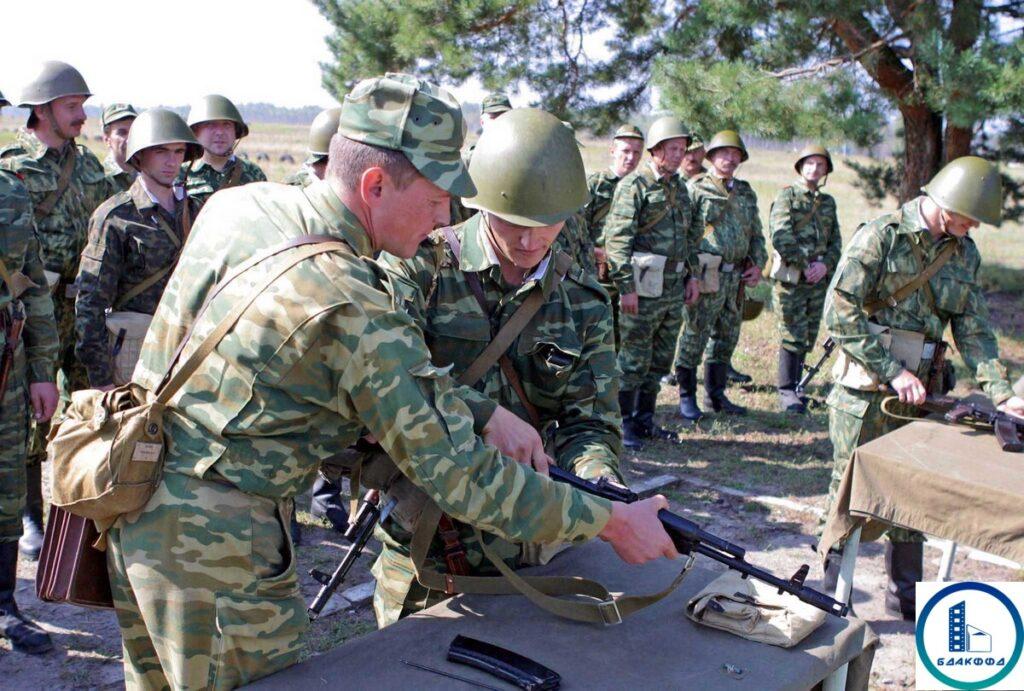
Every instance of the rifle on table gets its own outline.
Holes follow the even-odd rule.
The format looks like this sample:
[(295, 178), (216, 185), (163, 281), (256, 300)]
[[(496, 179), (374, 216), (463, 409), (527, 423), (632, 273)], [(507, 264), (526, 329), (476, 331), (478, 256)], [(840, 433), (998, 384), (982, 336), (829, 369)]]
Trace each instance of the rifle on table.
[(796, 396), (802, 396), (807, 386), (810, 382), (817, 374), (832, 355), (837, 346), (837, 342), (829, 336), (823, 343), (824, 352), (817, 362), (811, 367), (804, 366), (805, 371), (795, 388)]
[(333, 573), (329, 575), (318, 569), (311, 569), (310, 574), (322, 586), (308, 608), (308, 614), (311, 622), (319, 616), (331, 597), (340, 586), (349, 571), (362, 553), (373, 531), (374, 525), (385, 520), (398, 502), (393, 498), (389, 500), (381, 508), (379, 491), (370, 489), (363, 497), (356, 515), (344, 534), (344, 538), (350, 542), (350, 546)]
[(25, 316), (22, 304), (18, 299), (11, 303), (11, 310), (3, 312), (2, 323), (5, 336), (5, 341), (0, 359), (0, 405), (5, 394), (14, 362), (17, 348), (22, 336), (25, 320)]
[(1003, 451), (1010, 452), (1024, 452), (1024, 419), (1014, 415), (986, 408), (973, 403), (950, 397), (940, 397), (928, 396), (925, 402), (918, 407), (923, 410), (942, 415), (944, 421), (951, 423), (992, 429)]
[[(810, 568), (803, 564), (789, 580), (780, 578), (745, 561), (745, 549), (702, 529), (698, 524), (663, 508), (658, 512), (658, 517), (680, 553), (685, 555), (702, 554), (739, 572), (744, 578), (751, 577), (778, 588), (780, 594), (786, 592), (819, 609), (839, 617), (845, 617), (849, 610), (848, 606), (822, 593), (803, 585)], [(603, 478), (595, 482), (586, 480), (552, 465), (549, 469), (551, 479), (568, 484), (579, 490), (614, 501), (633, 503), (639, 500), (639, 495), (625, 487)]]

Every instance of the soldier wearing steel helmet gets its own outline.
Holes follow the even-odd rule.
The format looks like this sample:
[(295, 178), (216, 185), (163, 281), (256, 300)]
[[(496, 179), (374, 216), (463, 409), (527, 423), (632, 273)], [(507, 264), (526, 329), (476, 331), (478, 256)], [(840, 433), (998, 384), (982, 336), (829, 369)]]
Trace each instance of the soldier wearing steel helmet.
[(329, 158), (329, 150), (331, 137), (336, 132), (340, 115), (340, 108), (336, 107), (323, 110), (316, 116), (311, 124), (308, 136), (307, 157), (300, 169), (286, 180), (288, 184), (303, 186), (310, 184), (314, 179), (323, 179), (325, 174)]
[(647, 164), (626, 177), (617, 186), (604, 230), (604, 237), (610, 280), (618, 291), (620, 303), (619, 325), (621, 338), (618, 359), (622, 375), (620, 402), (624, 425), (624, 445), (628, 448), (641, 448), (643, 439), (654, 438), (676, 439), (675, 434), (654, 424), (654, 414), (661, 377), (669, 372), (677, 336), (681, 325), (683, 303), (692, 304), (698, 298), (697, 251), (702, 226), (698, 225), (685, 182), (677, 171), (690, 139), (690, 131), (677, 117), (665, 116), (651, 124), (645, 143), (652, 159)]
[(778, 387), (781, 409), (786, 412), (806, 413), (806, 403), (795, 393), (796, 386), (802, 375), (804, 359), (816, 343), (828, 282), (838, 263), (842, 248), (842, 242), (834, 197), (822, 191), (828, 175), (833, 172), (833, 163), (829, 151), (820, 145), (808, 145), (799, 152), (794, 167), (798, 175), (797, 180), (780, 191), (770, 208), (769, 223), (773, 252), (769, 272), (773, 284), (774, 302), (779, 314), (778, 326), (781, 339), (778, 360)]
[[(19, 131), (15, 140), (0, 150), (0, 166), (20, 176), (31, 196), (36, 230), (47, 280), (51, 286), (61, 347), (58, 365), (63, 376), (63, 395), (88, 386), (87, 376), (74, 354), (74, 303), (77, 287), (74, 282), (78, 272), (81, 253), (86, 241), (89, 217), (98, 206), (114, 192), (99, 160), (84, 146), (76, 142), (86, 119), (83, 104), (92, 94), (80, 72), (70, 65), (56, 60), (41, 64), (21, 90), (17, 105), (30, 110), (26, 128)], [(41, 462), (45, 459), (48, 424), (39, 423), (33, 432), (28, 455), (28, 492), (21, 549), (24, 557), (36, 559), (42, 544)]]
[(108, 154), (103, 161), (103, 166), (113, 191), (118, 192), (126, 190), (130, 187), (136, 176), (136, 171), (126, 162), (126, 145), (131, 126), (139, 112), (130, 103), (111, 103), (103, 109), (101, 120), (103, 141), (108, 150)]
[(249, 134), (249, 128), (235, 105), (227, 97), (211, 93), (191, 105), (187, 118), (187, 123), (204, 149), (202, 157), (183, 166), (179, 182), (183, 183), (189, 196), (198, 200), (201, 205), (214, 193), (221, 189), (267, 180), (266, 175), (258, 165), (235, 155), (234, 151), (240, 140)]
[(688, 186), (694, 207), (694, 215), (703, 237), (699, 246), (702, 283), (700, 301), (686, 307), (684, 324), (679, 336), (675, 359), (675, 368), (680, 398), (679, 416), (692, 422), (703, 415), (696, 402), (696, 369), (703, 358), (705, 364), (704, 371), (705, 404), (715, 411), (730, 414), (745, 414), (745, 408), (732, 403), (725, 394), (729, 363), (738, 340), (742, 316), (739, 294), (740, 281), (751, 287), (758, 283), (767, 258), (755, 193), (748, 182), (735, 178), (736, 169), (749, 158), (745, 145), (737, 132), (724, 129), (708, 141), (706, 157), (712, 167), (708, 172), (690, 181)]
[[(128, 190), (115, 194), (97, 209), (90, 220), (89, 239), (83, 253), (77, 282), (79, 290), (76, 302), (76, 354), (88, 373), (90, 388), (108, 389), (127, 382), (133, 363), (127, 358), (130, 352), (137, 353), (139, 335), (112, 333), (108, 321), (123, 312), (152, 315), (168, 282), (200, 205), (174, 182), (182, 164), (202, 156), (202, 148), (183, 119), (169, 109), (155, 108), (143, 112), (134, 122), (126, 144), (126, 164), (137, 172), (136, 179)], [(125, 353), (118, 367), (114, 365), (112, 348)]]
[[(881, 216), (861, 226), (844, 251), (828, 289), (824, 311), (825, 327), (842, 350), (833, 372), (836, 381), (827, 400), (834, 464), (828, 499), (831, 505), (854, 449), (907, 423), (882, 411), (882, 400), (891, 395), (899, 398), (891, 413), (911, 418), (928, 393), (943, 392), (949, 385), (940, 377), (928, 377), (947, 326), (969, 371), (998, 409), (1024, 417), (1024, 399), (1013, 394), (1005, 367), (998, 357), (998, 348), (978, 276), (982, 257), (969, 233), (982, 223), (996, 225), (1001, 222), (1002, 191), (998, 168), (984, 159), (971, 156), (951, 160), (924, 188), (922, 195), (904, 204), (898, 211)], [(915, 583), (922, 580), (923, 535), (901, 528), (890, 528), (885, 562), (889, 578), (885, 603), (888, 613), (908, 620), (915, 617)], [(838, 572), (839, 552), (830, 550), (826, 559), (826, 583), (834, 587)], [(913, 282), (919, 275), (927, 278), (914, 287)], [(908, 284), (912, 292), (896, 295)], [(819, 553), (835, 546), (821, 544)]]

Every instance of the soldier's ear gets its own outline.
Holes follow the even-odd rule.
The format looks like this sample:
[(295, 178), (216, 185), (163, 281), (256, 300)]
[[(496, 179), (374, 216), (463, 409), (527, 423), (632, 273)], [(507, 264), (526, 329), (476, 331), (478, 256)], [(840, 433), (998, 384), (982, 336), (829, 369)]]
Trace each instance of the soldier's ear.
[(360, 176), (358, 194), (365, 205), (372, 207), (378, 206), (381, 202), (389, 179), (387, 174), (382, 167), (373, 166), (364, 170)]

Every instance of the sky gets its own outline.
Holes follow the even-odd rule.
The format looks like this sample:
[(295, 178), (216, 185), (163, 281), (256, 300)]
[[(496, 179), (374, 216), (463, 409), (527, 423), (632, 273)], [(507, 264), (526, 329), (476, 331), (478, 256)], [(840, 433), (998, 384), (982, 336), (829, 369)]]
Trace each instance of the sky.
[[(12, 101), (37, 64), (48, 59), (64, 60), (81, 71), (94, 95), (91, 105), (127, 100), (138, 107), (186, 104), (207, 93), (222, 93), (237, 103), (266, 102), (289, 107), (335, 105), (334, 100), (322, 87), (319, 63), (330, 58), (324, 39), (333, 29), (308, 0), (6, 0), (1, 0), (4, 24), (19, 31), (4, 31), (0, 43), (0, 88)], [(460, 99), (478, 101), (482, 93), (478, 85), (470, 84), (452, 89)], [(50, 27), (35, 29), (41, 21), (51, 21)]]

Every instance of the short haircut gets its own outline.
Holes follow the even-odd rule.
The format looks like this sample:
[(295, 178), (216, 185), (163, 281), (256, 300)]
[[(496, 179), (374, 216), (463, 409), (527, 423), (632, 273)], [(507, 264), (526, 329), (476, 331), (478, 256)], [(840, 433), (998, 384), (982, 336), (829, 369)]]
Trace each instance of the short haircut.
[(355, 141), (337, 134), (332, 137), (329, 149), (329, 160), (325, 176), (339, 179), (346, 189), (353, 190), (358, 188), (362, 174), (369, 168), (379, 167), (387, 174), (397, 189), (404, 189), (416, 179), (420, 174), (403, 152), (379, 147)]

